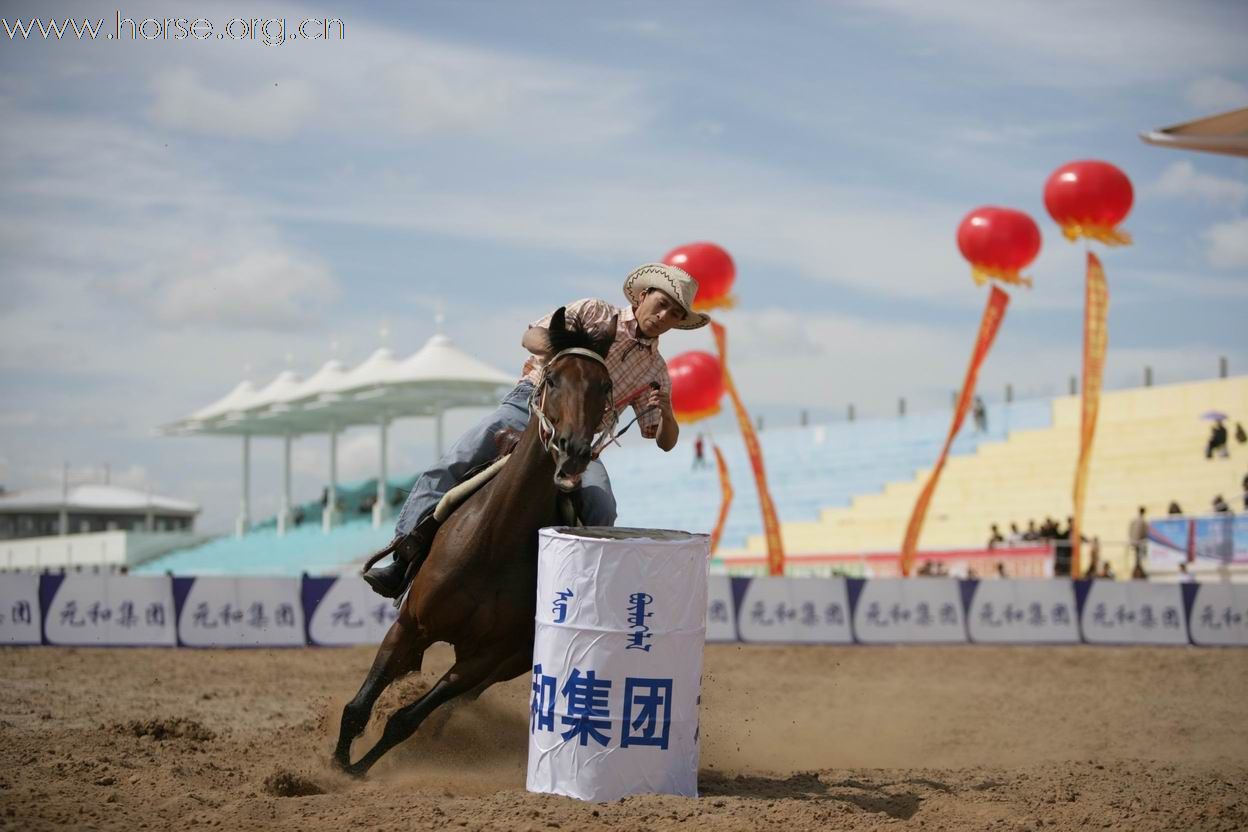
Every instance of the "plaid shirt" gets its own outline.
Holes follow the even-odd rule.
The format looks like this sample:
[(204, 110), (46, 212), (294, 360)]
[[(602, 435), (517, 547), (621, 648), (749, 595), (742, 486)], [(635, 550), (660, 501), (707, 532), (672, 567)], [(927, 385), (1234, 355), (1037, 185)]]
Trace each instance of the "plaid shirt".
[[(601, 299), (581, 299), (565, 307), (566, 325), (590, 332), (600, 332), (606, 327), (612, 316), (618, 314), (617, 332), (606, 358), (606, 363), (614, 388), (616, 401), (655, 381), (670, 396), (671, 384), (665, 361), (657, 349), (658, 339), (645, 336), (640, 330), (631, 306), (616, 307)], [(637, 402), (631, 406), (639, 418), (637, 423), (643, 437), (652, 439), (657, 436), (661, 415), (657, 408), (642, 416)], [(525, 363), (522, 370), (522, 379), (537, 385), (544, 362), (543, 358), (533, 355)], [(549, 328), (554, 312), (532, 323), (531, 327)]]

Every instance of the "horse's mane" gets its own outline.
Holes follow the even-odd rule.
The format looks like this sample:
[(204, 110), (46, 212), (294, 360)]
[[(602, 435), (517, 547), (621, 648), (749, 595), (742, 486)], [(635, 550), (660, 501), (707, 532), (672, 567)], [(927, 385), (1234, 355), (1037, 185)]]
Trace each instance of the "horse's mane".
[(559, 307), (552, 316), (551, 323), (547, 331), (553, 352), (557, 353), (570, 348), (586, 348), (605, 358), (614, 340), (617, 328), (618, 316), (613, 316), (608, 326), (601, 332), (590, 332), (577, 327), (572, 329), (566, 325), (566, 307)]

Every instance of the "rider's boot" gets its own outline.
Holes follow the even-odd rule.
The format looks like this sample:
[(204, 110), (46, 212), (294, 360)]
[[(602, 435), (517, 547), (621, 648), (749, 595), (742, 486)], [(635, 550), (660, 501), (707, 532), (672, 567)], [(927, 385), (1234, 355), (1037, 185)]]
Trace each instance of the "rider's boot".
[(375, 566), (362, 574), (364, 579), (375, 592), (387, 598), (398, 598), (416, 574), (430, 550), (433, 538), (440, 524), (431, 514), (419, 523), (410, 533), (402, 537), (394, 546), (394, 559), (391, 564), (384, 566)]

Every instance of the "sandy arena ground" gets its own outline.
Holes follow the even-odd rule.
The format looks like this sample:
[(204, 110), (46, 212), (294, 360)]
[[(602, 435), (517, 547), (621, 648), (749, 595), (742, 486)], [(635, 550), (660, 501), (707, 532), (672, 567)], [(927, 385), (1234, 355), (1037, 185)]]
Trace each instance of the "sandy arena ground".
[[(0, 829), (288, 829), (292, 830), (545, 829), (1008, 829), (1248, 829), (1248, 650), (1011, 647), (748, 647), (724, 645), (707, 648), (700, 799), (643, 796), (601, 806), (524, 792), (528, 679), (515, 680), (454, 713), (437, 737), (429, 727), (381, 762), (367, 781), (353, 782), (327, 766), (341, 705), (354, 693), (374, 654), (372, 648), (269, 651), (122, 650), (41, 648), (0, 650)], [(449, 651), (437, 647), (427, 656), (425, 672), (402, 680), (378, 704), (382, 716), (413, 697), (449, 664)], [(380, 729), (376, 719), (355, 753)]]

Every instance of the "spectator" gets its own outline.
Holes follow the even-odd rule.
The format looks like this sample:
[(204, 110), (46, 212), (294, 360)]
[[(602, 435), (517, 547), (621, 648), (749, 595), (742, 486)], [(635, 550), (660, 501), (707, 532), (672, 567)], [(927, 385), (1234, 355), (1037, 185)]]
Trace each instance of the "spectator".
[(1221, 494), (1214, 497), (1212, 504), (1212, 508), (1215, 513), (1222, 514), (1230, 514), (1231, 512), (1229, 505), (1225, 501)]
[(1100, 553), (1099, 544), (1092, 549), (1091, 556), (1089, 562), (1088, 567), (1083, 576), (1086, 579), (1094, 579), (1098, 577), (1098, 571), (1100, 564)]
[(703, 433), (698, 433), (694, 443), (694, 450), (693, 469), (698, 469), (706, 466), (704, 439)]
[(1000, 544), (1004, 543), (1005, 541), (998, 528), (997, 524), (991, 524), (991, 534), (987, 544), (987, 550), (993, 550)]
[(1229, 457), (1229, 451), (1227, 447), (1228, 439), (1228, 432), (1223, 421), (1219, 419), (1212, 428), (1206, 450), (1206, 459), (1212, 459), (1214, 454), (1218, 453), (1221, 457), (1225, 458)]
[(1010, 528), (1010, 533), (1007, 539), (1007, 543), (1011, 546), (1016, 546), (1022, 543), (1024, 539), (1023, 533), (1020, 531), (1017, 523), (1011, 521)]
[(377, 501), (376, 493), (365, 496), (360, 502), (359, 511), (360, 514), (371, 514), (372, 511)]
[(1045, 540), (1053, 540), (1059, 537), (1058, 523), (1052, 518), (1046, 515), (1046, 519), (1040, 529), (1040, 539)]
[(1101, 565), (1101, 569), (1097, 576), (1098, 578), (1107, 579), (1114, 579), (1115, 577), (1111, 566), (1108, 561), (1102, 561)]
[[(1168, 515), (1173, 516), (1179, 516), (1183, 515), (1183, 511), (1177, 501), (1171, 501), (1168, 508)], [(1248, 477), (1246, 477), (1246, 482), (1248, 482)]]
[(1188, 570), (1186, 562), (1180, 562), (1178, 569), (1178, 579), (1179, 583), (1190, 583), (1194, 582), (1194, 577)]
[(302, 506), (298, 506), (294, 509), (293, 516), (293, 522), (295, 527), (300, 526), (306, 518), (306, 512)]
[(1027, 529), (1023, 536), (1024, 541), (1037, 541), (1041, 539), (1039, 530), (1037, 528), (1034, 519), (1029, 519)]
[(1146, 509), (1141, 505), (1138, 509), (1138, 515), (1129, 523), (1128, 540), (1134, 556), (1135, 566), (1133, 571), (1143, 572), (1141, 564), (1148, 536), (1148, 524), (1146, 518)]
[(917, 572), (917, 576), (931, 576), (933, 573), (933, 563), (929, 560), (924, 562)]
[[(1248, 432), (1240, 422), (1236, 422), (1235, 438), (1239, 444), (1248, 444)], [(0, 494), (4, 489), (0, 486)]]
[(1242, 483), (1244, 509), (1248, 509), (1248, 474), (1245, 474)]
[(1005, 565), (1003, 561), (998, 561), (996, 565), (996, 572), (998, 578), (1007, 578), (1009, 577), (1006, 570)]
[(987, 433), (988, 431), (987, 411), (981, 397), (976, 396), (973, 405), (973, 418), (975, 427), (974, 431), (976, 435)]

